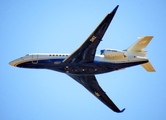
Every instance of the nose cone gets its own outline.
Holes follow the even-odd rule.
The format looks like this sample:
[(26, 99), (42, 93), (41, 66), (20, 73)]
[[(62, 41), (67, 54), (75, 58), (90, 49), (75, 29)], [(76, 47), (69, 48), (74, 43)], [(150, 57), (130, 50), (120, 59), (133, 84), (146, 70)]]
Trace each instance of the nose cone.
[(17, 65), (19, 61), (18, 60), (14, 60), (9, 63), (11, 66), (16, 66)]
[(12, 61), (8, 63), (12, 66), (13, 66), (16, 64)]
[(19, 57), (19, 59), (14, 60), (9, 63), (11, 66), (16, 66), (22, 61)]

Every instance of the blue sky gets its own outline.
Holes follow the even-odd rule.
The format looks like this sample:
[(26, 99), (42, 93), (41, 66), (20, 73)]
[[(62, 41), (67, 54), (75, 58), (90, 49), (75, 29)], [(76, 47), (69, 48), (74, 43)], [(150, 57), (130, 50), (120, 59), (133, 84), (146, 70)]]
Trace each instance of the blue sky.
[[(85, 120), (89, 119), (102, 120), (123, 120), (145, 120), (149, 119), (154, 120), (165, 120), (166, 118), (165, 110), (166, 106), (166, 74), (165, 70), (166, 66), (165, 62), (166, 44), (165, 40), (166, 28), (166, 7), (165, 9), (166, 2), (162, 0), (157, 1), (153, 0), (140, 0), (136, 1), (128, 0), (124, 1), (120, 0), (83, 0), (85, 1), (64, 0), (60, 1), (56, 0), (35, 0), (0, 0), (0, 53), (1, 59), (0, 66), (0, 120), (53, 120), (57, 119), (64, 120)], [(8, 64), (9, 62), (26, 54), (31, 53), (72, 53), (80, 46), (93, 31), (106, 15), (113, 10), (116, 5), (119, 5), (117, 12), (104, 37), (97, 50), (97, 54), (99, 54), (101, 49), (110, 48), (124, 50), (136, 41), (138, 36), (155, 36), (146, 48), (149, 54), (147, 56), (157, 72), (153, 73), (150, 73), (146, 71), (140, 66), (131, 67), (121, 71), (117, 71), (99, 75), (96, 76), (101, 87), (120, 109), (127, 108), (124, 112), (120, 114), (114, 112), (107, 107), (92, 95), (84, 88), (82, 86), (66, 75), (55, 71), (35, 69), (26, 69), (13, 67)]]

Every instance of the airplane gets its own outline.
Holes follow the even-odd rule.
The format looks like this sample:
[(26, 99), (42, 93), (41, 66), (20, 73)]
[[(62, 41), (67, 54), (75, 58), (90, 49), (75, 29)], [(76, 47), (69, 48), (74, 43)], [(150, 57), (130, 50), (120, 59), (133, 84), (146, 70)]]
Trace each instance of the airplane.
[(109, 49), (105, 49), (101, 50), (101, 54), (97, 56), (96, 51), (97, 47), (102, 40), (102, 38), (104, 35), (116, 12), (119, 6), (118, 4), (113, 10), (113, 11), (109, 13), (92, 33), (78, 49), (71, 54), (52, 54), (42, 53), (28, 54), (9, 63), (11, 65), (16, 67), (27, 68), (47, 69), (61, 72), (66, 74), (75, 80), (82, 85), (96, 97), (107, 106), (115, 112), (119, 113), (124, 111), (125, 109), (120, 110), (102, 89), (99, 85), (95, 76), (97, 74), (99, 74), (113, 71), (125, 69), (125, 68), (137, 65), (142, 65), (142, 67), (146, 70), (150, 72), (154, 72), (155, 71), (153, 67), (146, 56), (147, 52), (145, 51), (144, 50), (153, 37), (154, 36), (147, 36), (139, 37), (139, 40), (128, 48), (124, 50)]

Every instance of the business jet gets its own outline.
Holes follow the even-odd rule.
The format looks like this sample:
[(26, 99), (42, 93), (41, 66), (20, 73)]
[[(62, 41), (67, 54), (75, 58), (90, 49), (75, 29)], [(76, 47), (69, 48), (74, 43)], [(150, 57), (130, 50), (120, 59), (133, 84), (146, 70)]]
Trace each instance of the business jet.
[(150, 72), (154, 72), (155, 71), (153, 67), (146, 56), (147, 52), (145, 51), (144, 50), (153, 37), (154, 36), (147, 36), (139, 37), (139, 40), (128, 48), (124, 50), (109, 49), (105, 49), (101, 50), (101, 54), (97, 56), (96, 51), (97, 47), (102, 40), (102, 38), (104, 35), (117, 10), (118, 9), (118, 5), (117, 5), (112, 12), (108, 14), (98, 26), (92, 33), (78, 49), (71, 54), (46, 54), (40, 53), (32, 54), (28, 54), (9, 63), (11, 65), (17, 67), (25, 68), (29, 68), (48, 69), (61, 72), (66, 74), (75, 80), (82, 85), (88, 90), (96, 97), (107, 106), (111, 109), (116, 112), (123, 112), (125, 109), (120, 110), (107, 95), (102, 89), (99, 85), (96, 79), (95, 74), (99, 74), (113, 71), (125, 69), (125, 68), (137, 65), (142, 65), (143, 68)]

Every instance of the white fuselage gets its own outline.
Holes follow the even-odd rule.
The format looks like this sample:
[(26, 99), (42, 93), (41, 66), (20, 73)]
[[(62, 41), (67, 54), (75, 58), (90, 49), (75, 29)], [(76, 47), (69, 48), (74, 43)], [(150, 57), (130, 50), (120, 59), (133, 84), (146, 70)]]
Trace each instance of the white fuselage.
[[(94, 62), (105, 63), (123, 63), (138, 62), (148, 60), (146, 57), (141, 54), (134, 55), (134, 53), (130, 53), (126, 51), (124, 51), (116, 50), (116, 53), (115, 50), (110, 51), (112, 49), (109, 49), (109, 54), (107, 50), (104, 51), (106, 52), (101, 55), (97, 55), (96, 53), (95, 57)], [(28, 54), (9, 63), (9, 64), (13, 66), (17, 66), (19, 64), (31, 61), (33, 65), (34, 64), (37, 64), (39, 60), (48, 60), (55, 59), (60, 60), (53, 63), (55, 64), (59, 64), (69, 56), (71, 55), (69, 54), (62, 54), (46, 53), (35, 53), (33, 54)]]

